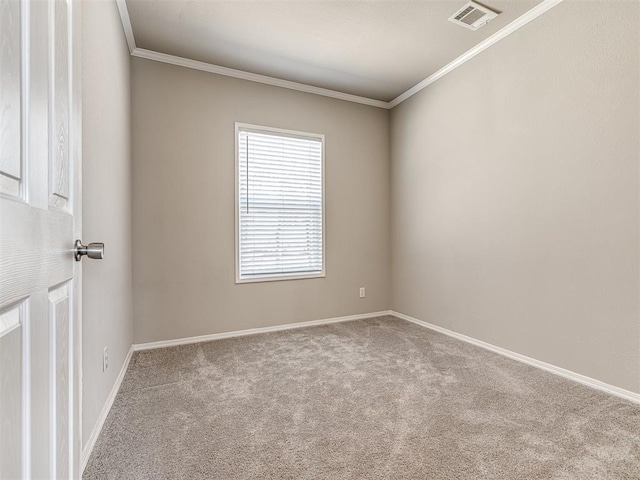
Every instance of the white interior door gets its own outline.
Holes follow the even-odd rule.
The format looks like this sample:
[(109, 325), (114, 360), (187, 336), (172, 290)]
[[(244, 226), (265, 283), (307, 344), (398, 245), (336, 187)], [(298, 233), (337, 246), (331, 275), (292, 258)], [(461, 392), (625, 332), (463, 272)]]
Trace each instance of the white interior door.
[(79, 2), (68, 0), (0, 0), (0, 478), (79, 478), (80, 426), (80, 267), (73, 257), (73, 243), (80, 235), (80, 171), (81, 135), (79, 64)]

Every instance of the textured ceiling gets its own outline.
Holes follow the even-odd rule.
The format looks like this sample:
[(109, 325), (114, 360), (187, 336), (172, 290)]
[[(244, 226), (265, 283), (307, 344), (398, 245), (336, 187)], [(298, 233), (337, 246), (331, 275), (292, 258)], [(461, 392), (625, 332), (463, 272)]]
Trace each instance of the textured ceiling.
[(449, 22), (448, 18), (468, 0), (413, 1), (395, 0), (379, 1), (321, 0), (270, 1), (168, 0), (126, 0), (137, 47), (228, 67), (385, 101), (390, 101), (541, 2), (541, 0), (490, 0), (482, 4), (502, 12), (495, 20), (475, 32)]

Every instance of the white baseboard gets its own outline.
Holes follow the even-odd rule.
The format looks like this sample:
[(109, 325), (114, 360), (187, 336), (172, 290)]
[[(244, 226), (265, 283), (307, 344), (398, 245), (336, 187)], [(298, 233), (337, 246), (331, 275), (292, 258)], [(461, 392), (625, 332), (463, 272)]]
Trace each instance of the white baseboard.
[(82, 452), (81, 465), (81, 471), (83, 472), (88, 462), (89, 458), (101, 431), (121, 385), (129, 365), (134, 349), (132, 344), (126, 356), (121, 369), (117, 377), (95, 425), (90, 435), (87, 443)]
[(467, 336), (447, 329), (439, 326), (428, 323), (392, 310), (390, 314), (397, 317), (468, 343), (475, 345), (499, 354), (560, 376), (590, 387), (636, 403), (640, 403), (640, 394), (632, 392), (568, 370), (511, 351)]
[(371, 318), (392, 314), (389, 310), (383, 311), (317, 320), (271, 326), (205, 335), (153, 342), (137, 344), (133, 344), (134, 351), (138, 351), (190, 344), (235, 337), (287, 330), (342, 322)]

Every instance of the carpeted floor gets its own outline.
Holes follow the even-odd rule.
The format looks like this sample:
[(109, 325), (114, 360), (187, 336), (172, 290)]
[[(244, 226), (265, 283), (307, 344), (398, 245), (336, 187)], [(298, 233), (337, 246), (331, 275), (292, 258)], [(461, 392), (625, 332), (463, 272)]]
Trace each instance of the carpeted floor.
[(84, 473), (84, 479), (610, 479), (640, 479), (640, 406), (608, 395), (393, 317), (380, 318), (229, 339), (136, 353)]

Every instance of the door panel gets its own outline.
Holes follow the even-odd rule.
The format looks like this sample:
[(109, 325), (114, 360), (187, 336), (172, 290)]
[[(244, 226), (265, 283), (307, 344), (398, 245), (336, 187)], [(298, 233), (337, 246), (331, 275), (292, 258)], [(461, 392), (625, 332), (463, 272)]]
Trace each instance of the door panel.
[(68, 38), (68, 12), (66, 0), (55, 0), (53, 6), (55, 11), (53, 28), (54, 32), (54, 55), (52, 60), (53, 66), (53, 103), (52, 142), (50, 177), (50, 205), (61, 208), (67, 208), (70, 194), (69, 177), (70, 170), (69, 163), (69, 80), (68, 56), (69, 51)]
[(0, 366), (0, 404), (2, 408), (2, 415), (7, 417), (7, 421), (2, 422), (0, 426), (0, 472), (8, 478), (19, 478), (22, 470), (22, 444), (23, 416), (22, 395), (23, 381), (22, 358), (22, 309), (19, 304), (0, 313)]
[(0, 361), (0, 478), (78, 478), (80, 450), (79, 417), (80, 342), (79, 301), (80, 266), (73, 260), (73, 242), (79, 235), (80, 192), (79, 188), (80, 122), (77, 42), (73, 34), (79, 24), (78, 3), (67, 0), (30, 1), (0, 0)]
[(1, 1), (0, 6), (0, 82), (2, 86), (2, 95), (0, 95), (0, 192), (15, 197), (20, 197), (20, 181), (22, 176), (21, 155), (21, 22), (20, 2), (12, 1)]
[(53, 422), (54, 426), (56, 450), (57, 454), (55, 467), (53, 471), (57, 472), (56, 478), (69, 478), (69, 425), (68, 421), (69, 407), (69, 324), (71, 313), (71, 305), (68, 284), (51, 290), (49, 294), (50, 308), (50, 320), (52, 328), (51, 363), (52, 370), (51, 375), (54, 380), (51, 396), (54, 400), (56, 416)]
[[(48, 322), (50, 305), (48, 290), (41, 290), (31, 295), (29, 301), (27, 329), (29, 330), (29, 359), (31, 366), (28, 381), (28, 395), (32, 398), (29, 419), (31, 427), (26, 430), (33, 433), (28, 441), (29, 457), (28, 462), (32, 479), (44, 479), (52, 477), (52, 458), (51, 437), (53, 430), (52, 425), (51, 406), (43, 401), (37, 401), (33, 399), (47, 399), (51, 396), (52, 386), (52, 374), (50, 364), (50, 346), (51, 342)], [(34, 366), (41, 366), (41, 368), (34, 368)]]
[[(29, 5), (29, 28), (25, 33), (31, 53), (25, 61), (28, 65), (29, 76), (26, 80), (29, 100), (25, 117), (26, 145), (29, 157), (37, 159), (48, 158), (50, 154), (50, 131), (52, 122), (50, 120), (50, 103), (51, 91), (54, 87), (50, 81), (50, 50), (51, 42), (49, 37), (50, 33), (51, 16), (50, 5), (48, 1), (31, 1)], [(39, 186), (30, 189), (28, 199), (29, 205), (46, 209), (49, 203), (50, 188), (40, 188), (41, 185), (48, 185), (49, 163), (39, 160), (31, 162), (25, 174), (29, 184)]]

